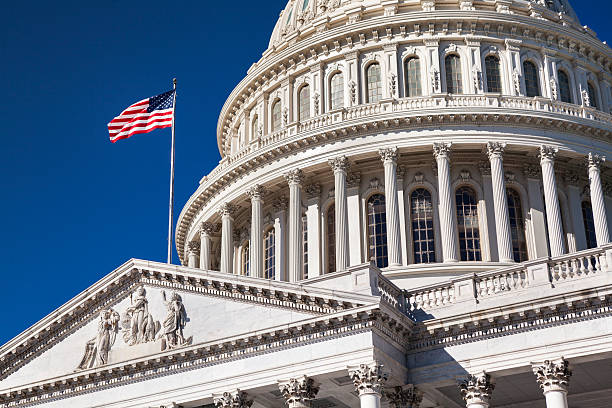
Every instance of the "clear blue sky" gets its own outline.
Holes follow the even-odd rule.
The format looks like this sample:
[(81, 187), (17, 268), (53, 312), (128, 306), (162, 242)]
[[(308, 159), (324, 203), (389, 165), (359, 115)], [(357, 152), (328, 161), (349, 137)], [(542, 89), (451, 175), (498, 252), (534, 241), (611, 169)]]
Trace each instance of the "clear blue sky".
[[(0, 57), (2, 140), (0, 167), (2, 182), (0, 252), (2, 283), (0, 308), (5, 311), (0, 332), (1, 345), (131, 258), (165, 261), (166, 247), (170, 132), (169, 128), (110, 144), (105, 124), (130, 103), (171, 89), (171, 78), (178, 77), (176, 171), (176, 216), (199, 182), (219, 161), (215, 134), (218, 114), (227, 96), (268, 45), (269, 36), (285, 0), (239, 1), (151, 1), (105, 1), (93, 6), (81, 1), (4, 2), (0, 19)], [(612, 6), (605, 0), (573, 0), (582, 21), (597, 31), (602, 40), (612, 39), (609, 21)]]

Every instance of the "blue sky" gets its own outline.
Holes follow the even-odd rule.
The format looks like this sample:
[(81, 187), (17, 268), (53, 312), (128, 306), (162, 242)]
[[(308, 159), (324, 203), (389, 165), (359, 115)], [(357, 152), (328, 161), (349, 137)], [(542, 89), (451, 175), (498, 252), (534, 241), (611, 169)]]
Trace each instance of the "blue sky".
[[(176, 216), (200, 181), (219, 161), (215, 134), (218, 114), (228, 94), (267, 47), (269, 36), (285, 0), (227, 2), (199, 1), (154, 1), (108, 1), (86, 6), (80, 1), (50, 2), (46, 1), (6, 2), (0, 15), (0, 56), (2, 143), (0, 151), (2, 232), (0, 238), (2, 288), (0, 307), (4, 311), (0, 345), (9, 340), (132, 257), (165, 262), (166, 249), (170, 130), (166, 129), (110, 144), (105, 124), (129, 104), (170, 89), (172, 77), (178, 77), (176, 169)], [(601, 40), (612, 39), (609, 23), (612, 7), (605, 0), (573, 0), (582, 21), (598, 32)]]

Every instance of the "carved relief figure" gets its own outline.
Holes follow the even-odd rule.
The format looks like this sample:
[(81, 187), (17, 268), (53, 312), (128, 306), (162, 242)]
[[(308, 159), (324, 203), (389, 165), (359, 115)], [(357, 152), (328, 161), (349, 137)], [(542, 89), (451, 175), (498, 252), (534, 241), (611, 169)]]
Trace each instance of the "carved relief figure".
[(131, 296), (132, 306), (129, 306), (122, 318), (123, 338), (125, 342), (129, 345), (139, 344), (154, 341), (156, 335), (160, 328), (159, 322), (154, 321), (148, 310), (148, 301), (146, 298), (146, 291), (144, 287), (140, 285)]
[(162, 346), (161, 345), (162, 351), (168, 349), (172, 349), (191, 344), (192, 340), (192, 337), (185, 339), (183, 335), (183, 330), (188, 320), (185, 308), (182, 302), (182, 297), (175, 292), (173, 292), (167, 300), (165, 291), (162, 293), (165, 304), (168, 310), (168, 314), (163, 323)]
[(83, 370), (104, 365), (108, 363), (108, 355), (110, 350), (115, 343), (120, 317), (118, 313), (111, 309), (101, 311), (98, 323), (98, 335), (86, 343), (85, 352), (80, 363), (76, 370)]

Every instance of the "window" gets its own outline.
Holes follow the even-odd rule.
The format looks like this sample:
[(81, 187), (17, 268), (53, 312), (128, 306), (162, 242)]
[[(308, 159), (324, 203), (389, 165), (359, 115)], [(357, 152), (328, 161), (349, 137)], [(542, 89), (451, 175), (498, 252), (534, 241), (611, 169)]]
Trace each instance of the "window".
[(304, 215), (302, 218), (302, 236), (303, 258), (303, 279), (308, 279), (308, 230), (307, 217)]
[(377, 267), (383, 268), (388, 266), (387, 241), (386, 222), (385, 196), (382, 194), (374, 194), (367, 200), (368, 227), (369, 259), (374, 259)]
[(420, 61), (418, 57), (411, 57), (406, 60), (404, 64), (405, 78), (405, 85), (406, 89), (405, 92), (407, 97), (422, 96), (421, 79), (421, 74)]
[(252, 128), (251, 139), (254, 139), (258, 137), (259, 135), (258, 130), (259, 132), (259, 129), (258, 116), (256, 115), (253, 120), (252, 123)]
[(468, 187), (460, 187), (456, 192), (456, 207), (460, 253), (461, 261), (481, 261), (478, 212), (476, 197), (474, 190)]
[(374, 103), (379, 102), (382, 98), (382, 92), (381, 69), (379, 63), (373, 63), (368, 66), (367, 71), (367, 87), (368, 103)]
[(344, 81), (342, 73), (336, 73), (331, 77), (330, 86), (331, 91), (330, 94), (330, 105), (332, 110), (344, 107)]
[(460, 58), (457, 54), (452, 54), (445, 57), (445, 63), (446, 78), (447, 88), (447, 92), (451, 94), (462, 94), (462, 84), (461, 65)]
[(502, 91), (501, 79), (500, 70), (500, 63), (499, 58), (493, 55), (485, 57), (485, 66), (487, 86), (487, 92), (496, 93), (501, 93)]
[(335, 250), (336, 246), (335, 237), (335, 205), (331, 204), (327, 211), (326, 218), (326, 226), (327, 248), (327, 273), (335, 272), (336, 270)]
[(264, 235), (264, 278), (269, 279), (275, 279), (275, 230), (271, 227)]
[(572, 103), (570, 84), (569, 77), (567, 73), (562, 70), (558, 70), (559, 90), (559, 95), (562, 102), (568, 103)]
[(512, 189), (507, 189), (507, 195), (511, 235), (513, 250), (513, 259), (517, 262), (523, 262), (528, 260), (527, 246), (525, 230), (525, 224), (523, 216), (521, 199), (517, 191)]
[(540, 96), (540, 88), (539, 83), (538, 70), (534, 63), (530, 61), (525, 61), (523, 64), (523, 70), (525, 85), (526, 92), (526, 96), (531, 97)]
[(280, 129), (281, 127), (282, 120), (281, 109), (281, 100), (277, 100), (273, 103), (272, 108), (272, 131), (276, 131)]
[(587, 85), (588, 89), (588, 93), (590, 105), (591, 106), (597, 109), (599, 109), (598, 105), (597, 94), (597, 93), (594, 86), (591, 82), (588, 82)]
[(241, 267), (240, 274), (244, 276), (250, 276), (249, 252), (249, 241), (245, 241), (242, 246), (241, 259)]
[(597, 246), (596, 234), (595, 229), (594, 220), (591, 203), (588, 201), (582, 201), (582, 212), (586, 238), (587, 244), (587, 249), (596, 248)]
[(300, 89), (298, 98), (299, 114), (298, 120), (302, 121), (310, 118), (310, 93), (308, 85), (305, 85)]
[(414, 261), (416, 264), (425, 263), (432, 263), (436, 262), (435, 256), (434, 239), (433, 209), (431, 193), (425, 189), (421, 188), (412, 192), (410, 199), (410, 205), (413, 245)]

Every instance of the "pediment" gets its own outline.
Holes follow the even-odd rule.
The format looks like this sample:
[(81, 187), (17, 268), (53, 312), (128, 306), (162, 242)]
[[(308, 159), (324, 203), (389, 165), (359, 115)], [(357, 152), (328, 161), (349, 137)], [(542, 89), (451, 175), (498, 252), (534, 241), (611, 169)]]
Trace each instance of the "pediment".
[(130, 261), (0, 349), (0, 389), (7, 389), (106, 366), (170, 352), (195, 345), (264, 331), (268, 328), (289, 324), (361, 306), (372, 302), (373, 297), (327, 290), (315, 288), (303, 288), (299, 285), (268, 281), (139, 261)]

